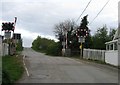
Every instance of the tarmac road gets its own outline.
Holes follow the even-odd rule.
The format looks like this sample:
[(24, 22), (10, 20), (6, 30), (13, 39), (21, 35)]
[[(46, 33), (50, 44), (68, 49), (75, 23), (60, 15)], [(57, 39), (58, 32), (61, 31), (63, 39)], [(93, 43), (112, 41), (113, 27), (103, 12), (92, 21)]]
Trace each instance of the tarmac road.
[(26, 55), (25, 61), (26, 65), (27, 68), (30, 75), (31, 76), (27, 76), (26, 72), (23, 77), (17, 82), (22, 83), (117, 83), (118, 81), (118, 70), (115, 68), (109, 66), (90, 63), (86, 61), (86, 62), (81, 60), (77, 60), (65, 57), (54, 57), (45, 55), (42, 53), (35, 52), (35, 51), (30, 48), (25, 48), (23, 52), (23, 55)]

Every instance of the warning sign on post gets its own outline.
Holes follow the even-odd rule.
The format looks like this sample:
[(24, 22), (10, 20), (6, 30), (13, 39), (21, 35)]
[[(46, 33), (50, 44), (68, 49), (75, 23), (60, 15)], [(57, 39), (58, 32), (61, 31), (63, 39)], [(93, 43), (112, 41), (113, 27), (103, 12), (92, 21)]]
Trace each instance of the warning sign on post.
[(4, 35), (6, 39), (10, 39), (11, 37), (11, 32), (5, 32)]
[(79, 42), (84, 43), (85, 41), (85, 37), (80, 37), (79, 40)]

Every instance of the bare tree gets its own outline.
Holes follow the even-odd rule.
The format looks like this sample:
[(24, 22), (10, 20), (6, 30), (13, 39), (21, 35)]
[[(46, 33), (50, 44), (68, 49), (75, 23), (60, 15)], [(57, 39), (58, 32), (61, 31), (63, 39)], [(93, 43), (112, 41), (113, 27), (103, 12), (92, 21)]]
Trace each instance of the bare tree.
[(59, 40), (60, 37), (65, 35), (65, 33), (71, 30), (72, 30), (76, 29), (76, 25), (74, 21), (69, 19), (70, 20), (66, 20), (55, 25), (54, 30), (55, 35)]

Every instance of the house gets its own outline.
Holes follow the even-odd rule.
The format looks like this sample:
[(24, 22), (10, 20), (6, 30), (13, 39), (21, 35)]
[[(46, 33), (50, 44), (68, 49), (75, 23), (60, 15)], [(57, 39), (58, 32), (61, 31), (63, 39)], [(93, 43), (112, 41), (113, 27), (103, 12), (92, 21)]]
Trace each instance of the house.
[[(119, 59), (120, 55), (120, 10), (119, 12), (120, 8), (120, 1), (118, 4), (118, 28), (114, 36), (113, 40), (105, 43), (106, 45), (105, 59), (105, 62), (113, 65), (118, 66), (118, 62), (120, 58)], [(119, 65), (120, 65), (120, 64), (119, 63)]]

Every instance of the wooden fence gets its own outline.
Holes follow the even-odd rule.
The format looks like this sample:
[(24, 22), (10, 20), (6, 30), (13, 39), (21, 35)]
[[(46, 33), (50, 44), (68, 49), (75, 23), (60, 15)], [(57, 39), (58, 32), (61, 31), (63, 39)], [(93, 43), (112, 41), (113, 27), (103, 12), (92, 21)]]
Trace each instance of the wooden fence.
[(84, 49), (83, 52), (83, 57), (84, 59), (88, 59), (97, 60), (105, 62), (105, 50), (101, 50), (89, 49)]

